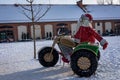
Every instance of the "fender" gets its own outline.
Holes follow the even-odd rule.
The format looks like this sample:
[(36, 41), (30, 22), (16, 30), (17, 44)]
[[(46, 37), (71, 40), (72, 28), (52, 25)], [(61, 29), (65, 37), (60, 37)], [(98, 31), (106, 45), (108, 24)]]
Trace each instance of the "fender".
[(84, 49), (92, 51), (97, 57), (98, 53), (99, 47), (95, 45), (92, 45), (88, 43), (82, 43), (80, 44), (74, 48), (73, 53), (81, 49)]

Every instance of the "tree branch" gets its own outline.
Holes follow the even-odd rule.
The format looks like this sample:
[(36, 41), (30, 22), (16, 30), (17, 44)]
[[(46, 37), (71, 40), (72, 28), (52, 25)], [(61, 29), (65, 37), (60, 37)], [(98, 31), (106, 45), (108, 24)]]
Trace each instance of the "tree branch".
[(27, 8), (22, 5), (20, 5), (22, 9), (23, 8), (25, 10), (30, 11), (31, 11), (31, 10)]
[(41, 12), (42, 8), (40, 7), (39, 6), (38, 10), (34, 16), (35, 17)]
[(34, 0), (25, 0), (29, 3), (33, 3)]
[(43, 15), (41, 15), (36, 21), (35, 19), (36, 22), (40, 20), (40, 18), (41, 18), (50, 10), (51, 6), (48, 7), (48, 8)]
[(28, 19), (33, 20), (24, 12), (26, 11), (22, 10), (23, 13)]
[(106, 3), (109, 4), (113, 4), (113, 0), (106, 0)]
[(104, 0), (97, 0), (97, 3), (100, 4), (104, 4)]

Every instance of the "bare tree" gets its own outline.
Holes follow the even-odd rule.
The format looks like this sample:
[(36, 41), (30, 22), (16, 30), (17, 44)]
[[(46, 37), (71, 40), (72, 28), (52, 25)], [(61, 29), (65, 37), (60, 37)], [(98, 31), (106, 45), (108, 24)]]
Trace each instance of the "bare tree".
[(106, 3), (109, 4), (113, 4), (113, 0), (106, 0)]
[(100, 4), (113, 4), (113, 0), (97, 0), (97, 3)]
[(100, 4), (106, 4), (110, 5), (115, 4), (120, 4), (120, 0), (115, 0), (117, 1), (113, 0), (97, 0), (97, 3)]
[(118, 4), (120, 4), (120, 0), (118, 0)]
[(30, 4), (25, 5), (19, 4), (15, 4), (15, 6), (16, 6), (20, 8), (21, 8), (23, 14), (30, 20), (31, 20), (31, 21), (33, 28), (33, 33), (34, 47), (34, 57), (36, 60), (36, 45), (35, 32), (35, 23), (39, 21), (49, 10), (50, 9), (50, 5), (46, 6), (43, 7), (42, 5), (38, 4), (34, 5), (36, 4), (33, 4), (34, 0), (25, 0)]
[(97, 3), (101, 5), (105, 3), (105, 0), (97, 0)]

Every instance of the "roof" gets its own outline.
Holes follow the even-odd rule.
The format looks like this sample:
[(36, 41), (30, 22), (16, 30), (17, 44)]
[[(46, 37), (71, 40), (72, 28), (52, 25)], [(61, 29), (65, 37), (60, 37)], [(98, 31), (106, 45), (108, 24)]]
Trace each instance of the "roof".
[[(39, 22), (44, 22), (59, 21), (74, 21), (78, 20), (78, 19), (83, 12), (77, 5), (73, 5), (74, 4), (70, 5), (51, 5), (51, 7), (49, 11), (45, 14), (46, 15), (42, 17)], [(20, 8), (13, 5), (0, 5), (0, 23), (6, 23), (21, 22), (30, 22), (30, 21), (23, 13), (22, 15), (22, 10)], [(43, 12), (47, 9), (48, 5), (42, 5), (42, 7), (40, 14), (42, 14), (41, 12)], [(29, 13), (26, 15), (30, 15), (30, 11)]]
[[(38, 21), (41, 22), (46, 22), (61, 21), (77, 21), (81, 15), (82, 14), (84, 13), (81, 8), (76, 5), (76, 4), (63, 5), (57, 4), (59, 5), (51, 5), (51, 7), (49, 11)], [(120, 19), (120, 6), (114, 5), (87, 5), (86, 7), (90, 14), (92, 14), (94, 20), (107, 20)], [(11, 23), (26, 22), (32, 22), (23, 14), (22, 13), (22, 9), (20, 9), (20, 8), (13, 5), (0, 5), (0, 23)], [(48, 5), (46, 4), (47, 5), (42, 5), (41, 12), (39, 13), (40, 15), (47, 9)], [(30, 15), (30, 12), (28, 12), (28, 15)], [(33, 6), (37, 6), (39, 5), (35, 5)]]
[(90, 13), (91, 14), (92, 14), (94, 20), (107, 20), (120, 19), (120, 6), (116, 5), (89, 5), (85, 7), (87, 8), (87, 9)]

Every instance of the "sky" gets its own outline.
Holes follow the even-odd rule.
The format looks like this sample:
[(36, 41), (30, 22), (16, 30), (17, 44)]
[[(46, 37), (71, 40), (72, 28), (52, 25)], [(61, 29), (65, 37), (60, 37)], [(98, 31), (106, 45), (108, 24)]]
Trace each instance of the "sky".
[[(42, 3), (49, 3), (49, 1), (50, 1), (51, 4), (76, 4), (77, 1), (79, 1), (79, 0), (35, 0), (34, 2), (39, 4)], [(18, 3), (22, 4), (26, 3), (26, 0), (0, 0), (0, 4), (13, 4)], [(96, 4), (97, 2), (97, 0), (83, 0), (83, 3), (88, 4)]]

